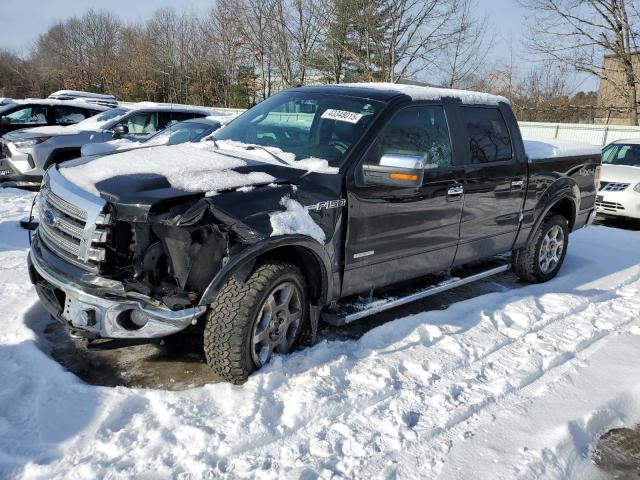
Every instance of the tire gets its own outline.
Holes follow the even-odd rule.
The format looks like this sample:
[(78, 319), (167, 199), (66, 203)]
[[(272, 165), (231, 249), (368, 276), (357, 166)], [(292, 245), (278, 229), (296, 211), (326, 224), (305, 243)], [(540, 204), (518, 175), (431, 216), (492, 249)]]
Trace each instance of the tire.
[[(231, 383), (240, 384), (245, 382), (251, 373), (269, 361), (273, 352), (286, 353), (295, 349), (306, 326), (309, 316), (308, 296), (304, 277), (298, 267), (284, 262), (275, 261), (259, 265), (244, 284), (238, 281), (232, 276), (224, 285), (211, 305), (204, 331), (204, 349), (207, 363), (220, 378)], [(288, 292), (290, 292), (288, 307), (284, 307)], [(274, 347), (278, 340), (282, 342)], [(255, 339), (261, 339), (258, 344)], [(292, 320), (299, 317), (297, 321)]]
[[(568, 246), (569, 234), (567, 220), (561, 215), (550, 212), (543, 220), (528, 244), (524, 247), (513, 252), (512, 259), (514, 271), (519, 278), (530, 283), (540, 283), (548, 281), (556, 276), (564, 261)], [(557, 251), (560, 238), (562, 242), (561, 251)], [(543, 249), (546, 254), (543, 256)]]

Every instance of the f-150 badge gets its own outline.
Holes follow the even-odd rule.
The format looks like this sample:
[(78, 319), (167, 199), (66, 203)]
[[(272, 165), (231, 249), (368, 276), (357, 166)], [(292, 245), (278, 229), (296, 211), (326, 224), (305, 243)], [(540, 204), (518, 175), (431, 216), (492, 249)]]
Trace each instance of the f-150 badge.
[(334, 200), (319, 202), (315, 204), (304, 207), (308, 210), (314, 210), (319, 211), (323, 209), (329, 209), (340, 208), (346, 205), (346, 199), (338, 199)]

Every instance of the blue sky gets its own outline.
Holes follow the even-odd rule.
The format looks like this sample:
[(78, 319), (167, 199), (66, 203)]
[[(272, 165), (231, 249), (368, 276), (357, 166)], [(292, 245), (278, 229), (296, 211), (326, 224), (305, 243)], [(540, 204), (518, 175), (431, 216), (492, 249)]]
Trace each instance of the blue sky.
[[(52, 24), (65, 18), (82, 12), (91, 7), (98, 9), (108, 9), (124, 19), (132, 21), (141, 21), (146, 19), (154, 9), (164, 6), (172, 6), (179, 9), (201, 9), (211, 4), (211, 0), (110, 0), (106, 2), (102, 0), (0, 0), (0, 16), (2, 23), (0, 30), (0, 46), (20, 51), (26, 51), (38, 34), (45, 32)], [(514, 65), (521, 71), (527, 71), (533, 65), (527, 58), (527, 53), (522, 44), (525, 28), (525, 13), (516, 0), (478, 0), (478, 7), (482, 13), (487, 13), (497, 34), (496, 47), (493, 53), (493, 63), (502, 60), (507, 64), (510, 52), (510, 44), (513, 43)], [(579, 89), (597, 89), (597, 83), (593, 78), (579, 82)]]

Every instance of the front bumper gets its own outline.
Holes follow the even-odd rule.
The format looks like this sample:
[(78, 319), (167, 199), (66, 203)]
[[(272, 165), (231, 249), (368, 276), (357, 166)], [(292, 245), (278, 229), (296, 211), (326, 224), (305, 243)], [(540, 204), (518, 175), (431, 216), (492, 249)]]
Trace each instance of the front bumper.
[[(98, 277), (93, 277), (92, 286), (81, 284), (60, 269), (46, 263), (44, 256), (52, 255), (35, 235), (32, 240), (32, 246), (28, 258), (30, 276), (38, 294), (46, 309), (75, 333), (88, 338), (129, 339), (147, 339), (164, 337), (180, 331), (187, 327), (206, 311), (206, 307), (202, 306), (175, 311), (163, 307), (151, 298), (139, 294), (125, 293), (121, 283)], [(146, 323), (140, 326), (130, 322), (133, 311), (138, 319), (146, 319)]]
[(597, 211), (599, 214), (640, 219), (640, 192), (633, 191), (633, 186), (629, 186), (626, 190), (618, 192), (605, 191), (601, 190), (598, 194), (598, 199), (596, 203), (597, 207)]
[(31, 149), (30, 148), (26, 151), (17, 149), (13, 143), (6, 141), (2, 141), (0, 144), (0, 148), (2, 151), (2, 159), (0, 159), (0, 170), (16, 174), (24, 174), (33, 175), (38, 174), (42, 175), (44, 172), (36, 168), (34, 161), (30, 153)]

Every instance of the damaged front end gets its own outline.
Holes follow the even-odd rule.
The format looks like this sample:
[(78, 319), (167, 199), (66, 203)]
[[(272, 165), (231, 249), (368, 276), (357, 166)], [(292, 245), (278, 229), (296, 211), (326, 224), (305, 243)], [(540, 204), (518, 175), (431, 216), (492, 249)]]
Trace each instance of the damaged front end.
[(120, 204), (117, 198), (104, 199), (87, 193), (62, 177), (58, 170), (53, 167), (46, 176), (39, 204), (39, 226), (33, 239), (29, 260), (31, 278), (46, 309), (76, 333), (89, 338), (155, 338), (170, 335), (195, 324), (207, 307), (199, 304), (201, 297), (216, 275), (236, 252), (261, 240), (264, 235), (230, 215), (210, 198), (201, 194), (170, 196), (146, 205)]

